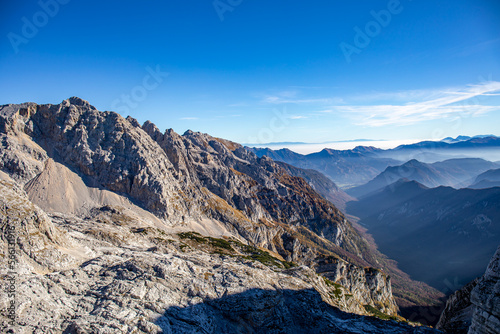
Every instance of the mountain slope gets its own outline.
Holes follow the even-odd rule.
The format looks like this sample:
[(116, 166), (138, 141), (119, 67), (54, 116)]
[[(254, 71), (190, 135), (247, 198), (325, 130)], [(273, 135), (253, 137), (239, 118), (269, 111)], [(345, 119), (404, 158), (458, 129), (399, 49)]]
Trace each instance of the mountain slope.
[[(232, 239), (205, 238), (193, 233), (168, 234), (162, 229), (150, 227), (139, 217), (132, 218), (120, 213), (119, 208), (107, 206), (95, 211), (93, 215), (82, 219), (67, 215), (47, 215), (41, 209), (30, 203), (22, 189), (2, 172), (0, 184), (0, 203), (8, 214), (0, 216), (3, 225), (18, 235), (16, 245), (22, 250), (14, 267), (9, 266), (5, 257), (0, 258), (0, 269), (3, 279), (10, 280), (13, 271), (17, 273), (15, 299), (3, 288), (0, 292), (0, 299), (4, 304), (13, 302), (23, 306), (15, 311), (16, 331), (52, 333), (189, 333), (195, 331), (210, 333), (253, 331), (284, 333), (331, 331), (346, 333), (435, 333), (432, 329), (411, 327), (407, 325), (342, 312), (337, 307), (346, 308), (345, 301), (352, 301), (341, 286), (321, 277), (306, 267), (298, 267), (285, 270), (274, 264), (247, 256), (259, 250)], [(11, 319), (3, 313), (0, 317), (0, 331), (7, 333), (12, 332)], [(8, 245), (11, 233), (2, 233), (0, 240), (2, 249)]]
[(499, 212), (500, 196), (500, 188), (494, 188), (481, 190), (463, 189), (457, 190), (447, 187), (428, 189), (408, 180), (397, 183), (347, 206), (347, 213), (360, 217), (360, 223), (367, 227), (369, 233), (373, 235), (381, 251), (397, 261), (401, 269), (410, 274), (412, 278), (423, 281), (439, 289), (447, 289), (450, 282), (459, 286), (465, 284), (479, 275), (486, 264), (492, 251), (497, 247), (500, 230)]
[(464, 333), (477, 334), (483, 333), (495, 334), (499, 332), (500, 324), (500, 305), (498, 289), (500, 274), (500, 245), (491, 259), (487, 268), (484, 274), (468, 284), (454, 294), (448, 299), (445, 312), (442, 315), (437, 328), (444, 330), (449, 333), (466, 334)]
[(500, 185), (500, 169), (491, 169), (477, 176), (473, 183), (469, 186), (469, 188), (478, 189), (482, 189), (494, 187), (499, 187)]
[(333, 181), (316, 170), (308, 169), (301, 169), (282, 162), (276, 161), (277, 164), (281, 167), (289, 174), (293, 176), (300, 177), (307, 181), (312, 188), (326, 199), (335, 205), (339, 209), (344, 213), (345, 207), (347, 202), (354, 200), (354, 199), (338, 187)]
[(411, 160), (400, 166), (389, 167), (382, 173), (369, 182), (364, 185), (353, 188), (347, 190), (347, 193), (354, 197), (361, 198), (386, 187), (403, 178), (406, 179), (419, 182), (428, 187), (437, 187), (443, 182), (447, 182), (438, 170), (427, 164), (422, 163), (416, 160)]
[(471, 326), (468, 333), (471, 334), (483, 334), (481, 333), (493, 334), (498, 333), (500, 326), (500, 297), (499, 293), (500, 287), (500, 246), (493, 256), (484, 274), (479, 280), (477, 286), (471, 291), (471, 302), (474, 308), (474, 312), (472, 316)]
[(467, 184), (469, 180), (477, 175), (477, 174), (497, 166), (495, 163), (481, 159), (471, 158), (464, 158), (462, 159), (451, 159), (431, 164), (426, 164), (414, 159), (407, 162), (399, 166), (389, 167), (383, 172), (366, 184), (347, 190), (347, 193), (355, 197), (362, 197), (379, 190), (395, 182), (401, 178), (416, 181), (430, 188), (441, 186), (452, 186), (457, 187), (463, 184)]
[[(169, 130), (161, 135), (150, 122), (141, 127), (132, 119), (125, 119), (115, 113), (98, 111), (83, 100), (75, 98), (65, 101), (60, 105), (12, 105), (3, 107), (1, 124), (6, 131), (2, 135), (5, 139), (14, 140), (10, 133), (17, 134), (32, 146), (37, 146), (46, 155), (39, 153), (33, 158), (8, 157), (2, 167), (16, 178), (21, 179), (20, 169), (36, 170), (30, 176), (42, 171), (44, 162), (48, 156), (79, 173), (86, 184), (92, 187), (105, 189), (128, 197), (141, 207), (151, 212), (171, 226), (178, 226), (202, 219), (225, 220), (231, 233), (276, 250), (271, 239), (264, 239), (257, 233), (250, 233), (248, 226), (265, 221), (280, 223), (286, 219), (288, 224), (302, 224), (327, 237), (334, 243), (357, 256), (362, 256), (356, 243), (362, 241), (338, 210), (319, 196), (299, 178), (292, 178), (271, 161), (259, 159), (236, 144), (234, 152), (218, 139), (203, 134), (188, 132), (182, 137)], [(27, 163), (32, 164), (27, 168), (16, 167)], [(5, 152), (18, 151), (5, 146)], [(285, 256), (294, 257), (282, 247)], [(221, 205), (227, 206), (227, 210), (219, 210)], [(277, 230), (283, 229), (276, 225)]]

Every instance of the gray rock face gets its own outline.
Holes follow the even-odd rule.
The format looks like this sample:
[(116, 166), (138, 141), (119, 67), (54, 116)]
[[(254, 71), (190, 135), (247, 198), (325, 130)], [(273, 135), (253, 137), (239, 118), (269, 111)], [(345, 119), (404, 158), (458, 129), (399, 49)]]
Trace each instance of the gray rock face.
[[(342, 293), (343, 300), (347, 307), (352, 309), (358, 307), (358, 312), (362, 314), (363, 306), (374, 303), (380, 311), (391, 315), (393, 310), (398, 308), (392, 296), (392, 291), (390, 281), (382, 271), (372, 268), (361, 268), (339, 259), (331, 258), (319, 258), (315, 270), (323, 276), (340, 285)], [(366, 292), (368, 286), (368, 294)]]
[(500, 333), (500, 247), (499, 247), (491, 260), (485, 273), (480, 279), (476, 287), (472, 290), (471, 297), (471, 301), (474, 307), (474, 312), (472, 318), (472, 323), (468, 333), (471, 334), (496, 334)]
[(449, 297), (445, 308), (436, 327), (448, 333), (491, 334), (495, 334), (500, 333), (500, 267), (500, 246), (492, 258), (485, 273), (482, 277), (476, 279), (459, 290)]
[(436, 328), (444, 331), (448, 333), (463, 334), (467, 334), (471, 323), (472, 314), (475, 309), (471, 303), (470, 296), (472, 291), (476, 286), (479, 279), (476, 279), (457, 291), (448, 298), (445, 308), (442, 313)]
[[(66, 238), (65, 234), (54, 226), (47, 214), (29, 200), (25, 192), (12, 180), (2, 173), (0, 177), (0, 223), (3, 232), (0, 241), (0, 247), (3, 254), (11, 255), (9, 245), (15, 247), (13, 257), (2, 256), (5, 265), (10, 258), (15, 263), (19, 262), (31, 267), (33, 271), (41, 273), (47, 270), (56, 270), (75, 263), (78, 261), (65, 249), (72, 246), (71, 241)], [(10, 268), (6, 264), (5, 268)]]
[[(132, 118), (125, 119), (113, 112), (99, 112), (87, 102), (72, 97), (58, 105), (37, 105), (32, 103), (0, 106), (0, 177), (0, 220), (3, 226), (15, 226), (18, 251), (17, 310), (20, 332), (77, 333), (163, 332), (167, 333), (200, 332), (291, 332), (398, 333), (402, 331), (425, 332), (425, 329), (344, 314), (337, 309), (365, 315), (380, 311), (396, 316), (397, 307), (392, 296), (389, 277), (378, 270), (368, 268), (371, 259), (364, 240), (336, 208), (317, 194), (303, 179), (291, 176), (269, 158), (259, 158), (236, 143), (189, 131), (181, 136), (171, 130), (161, 133), (152, 123), (146, 122), (142, 127)], [(8, 260), (3, 256), (0, 263), (0, 274), (8, 275)], [(1, 248), (8, 253), (9, 235), (3, 230)], [(2, 289), (0, 304), (5, 307), (9, 301)], [(6, 318), (2, 318), (2, 331), (8, 327)], [(296, 269), (285, 269), (294, 265), (287, 260), (300, 264)], [(191, 233), (186, 231), (198, 231), (207, 237)]]

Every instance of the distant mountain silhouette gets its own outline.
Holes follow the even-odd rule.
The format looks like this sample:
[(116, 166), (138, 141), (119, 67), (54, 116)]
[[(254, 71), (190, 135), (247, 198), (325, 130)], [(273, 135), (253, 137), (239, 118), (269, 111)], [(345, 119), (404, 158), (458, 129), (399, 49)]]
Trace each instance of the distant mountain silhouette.
[(441, 141), (449, 143), (454, 143), (467, 140), (469, 140), (473, 137), (467, 136), (462, 136), (460, 135), (455, 138), (449, 137), (445, 138), (442, 140)]
[[(319, 152), (303, 155), (287, 149), (273, 150), (269, 148), (247, 148), (260, 157), (267, 156), (276, 161), (281, 161), (300, 168), (317, 170), (327, 176), (343, 189), (359, 186), (371, 180), (390, 166), (398, 166), (410, 160), (416, 160), (426, 163), (433, 163), (441, 161), (468, 158), (480, 158), (485, 160), (494, 161), (500, 160), (500, 138), (492, 135), (481, 135), (476, 137), (459, 136), (455, 139), (446, 138), (441, 141), (424, 141), (413, 144), (399, 146), (393, 149), (385, 150), (368, 146), (361, 146), (348, 150), (337, 150), (326, 148)], [(466, 180), (459, 176), (463, 183), (469, 181), (464, 186), (468, 185), (474, 180)], [(498, 167), (493, 165), (479, 172)], [(470, 176), (475, 177), (477, 173)], [(464, 161), (460, 163), (468, 163)]]
[(474, 182), (468, 187), (472, 188), (477, 189), (482, 189), (494, 187), (500, 187), (500, 169), (493, 169), (485, 172), (477, 176)]
[(500, 159), (500, 153), (498, 149), (500, 148), (500, 138), (492, 135), (490, 136), (476, 136), (467, 140), (461, 140), (452, 142), (440, 141), (425, 141), (408, 145), (402, 145), (390, 150), (385, 150), (377, 155), (381, 157), (389, 158), (406, 161), (413, 159), (429, 163), (455, 158), (461, 158), (472, 157), (481, 158), (494, 161)]
[(349, 189), (346, 192), (350, 195), (359, 198), (366, 196), (383, 188), (401, 179), (413, 180), (431, 188), (441, 186), (441, 185), (458, 187), (464, 182), (470, 184), (470, 180), (476, 176), (477, 174), (497, 166), (495, 163), (481, 159), (473, 158), (466, 158), (462, 159), (452, 159), (431, 164), (422, 163), (414, 159), (407, 162), (399, 166), (388, 167), (387, 169), (372, 180), (364, 185)]

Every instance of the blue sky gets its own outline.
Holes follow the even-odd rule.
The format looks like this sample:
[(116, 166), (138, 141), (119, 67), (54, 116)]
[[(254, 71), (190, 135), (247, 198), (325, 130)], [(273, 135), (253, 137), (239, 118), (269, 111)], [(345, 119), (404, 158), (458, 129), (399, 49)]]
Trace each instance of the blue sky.
[(115, 110), (125, 116), (131, 115), (141, 121), (151, 120), (161, 129), (172, 128), (181, 134), (188, 128), (244, 143), (275, 142), (328, 142), (362, 138), (391, 140), (434, 139), (457, 135), (500, 134), (500, 2), (471, 0), (309, 1), (218, 0), (108, 1), (44, 0), (39, 1), (3, 1), (0, 7), (2, 18), (0, 22), (0, 104), (31, 101), (39, 103), (57, 103), (71, 96), (82, 97), (101, 110)]

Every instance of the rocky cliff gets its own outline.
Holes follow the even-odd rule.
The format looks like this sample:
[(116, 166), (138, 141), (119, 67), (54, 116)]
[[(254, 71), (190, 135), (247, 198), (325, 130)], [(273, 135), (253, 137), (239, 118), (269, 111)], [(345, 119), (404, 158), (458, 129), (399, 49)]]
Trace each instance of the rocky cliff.
[(471, 302), (474, 308), (474, 312), (472, 317), (471, 326), (468, 333), (471, 334), (496, 334), (500, 333), (500, 247), (499, 247), (491, 260), (485, 273), (480, 279), (476, 287), (472, 290), (471, 297)]
[(461, 334), (459, 333), (478, 334), (495, 334), (500, 333), (500, 285), (499, 281), (500, 275), (500, 246), (492, 258), (483, 276), (474, 280), (450, 296), (447, 302), (446, 306), (436, 327), (448, 333)]
[[(307, 317), (316, 318), (320, 328), (336, 328), (344, 332), (398, 332), (406, 326), (346, 315), (337, 310), (387, 317), (396, 315), (397, 307), (392, 296), (389, 276), (369, 266), (375, 261), (364, 240), (336, 208), (320, 196), (301, 178), (292, 176), (269, 158), (259, 158), (239, 145), (225, 140), (189, 131), (181, 136), (171, 130), (161, 133), (150, 121), (141, 126), (136, 120), (110, 112), (100, 112), (83, 99), (71, 98), (58, 105), (21, 104), (0, 106), (0, 168), (2, 172), (2, 248), (7, 255), (14, 243), (18, 256), (15, 269), (18, 274), (16, 289), (18, 323), (24, 331), (60, 332), (122, 332), (137, 328), (144, 332), (185, 332), (197, 329), (207, 332), (254, 330), (258, 332), (302, 332), (311, 330)], [(9, 258), (2, 257), (2, 275), (9, 275)], [(8, 296), (2, 288), (2, 306), (8, 305)], [(3, 330), (9, 321), (3, 318)], [(17, 234), (9, 233), (11, 225)]]
[(477, 286), (478, 280), (477, 278), (453, 294), (447, 299), (446, 306), (441, 315), (438, 323), (435, 327), (448, 333), (461, 334), (467, 334), (471, 323), (472, 314), (474, 310), (474, 308), (471, 302), (470, 298), (472, 290)]

